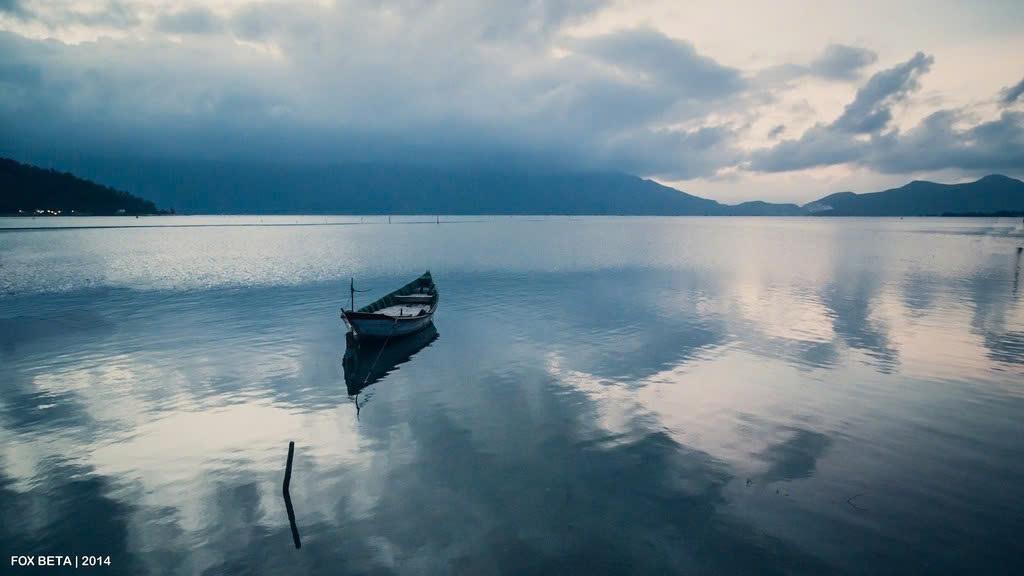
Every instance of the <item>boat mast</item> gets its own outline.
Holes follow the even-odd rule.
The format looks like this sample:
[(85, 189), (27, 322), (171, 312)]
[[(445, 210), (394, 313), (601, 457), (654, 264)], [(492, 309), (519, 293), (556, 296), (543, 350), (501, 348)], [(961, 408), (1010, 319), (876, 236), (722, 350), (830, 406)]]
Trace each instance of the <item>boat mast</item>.
[(354, 291), (355, 293), (354, 284), (354, 277), (350, 279), (350, 285), (351, 311), (354, 311)]

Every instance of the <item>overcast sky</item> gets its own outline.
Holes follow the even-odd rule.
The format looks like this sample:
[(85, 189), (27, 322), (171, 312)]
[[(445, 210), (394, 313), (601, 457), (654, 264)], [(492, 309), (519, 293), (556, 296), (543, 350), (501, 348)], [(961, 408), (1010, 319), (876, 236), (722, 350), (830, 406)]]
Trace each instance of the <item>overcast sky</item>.
[(608, 2), (597, 0), (512, 2), (347, 0), (310, 2), (216, 1), (0, 0), (0, 154), (33, 159), (52, 150), (109, 158), (156, 158), (328, 162), (369, 161), (538, 166), (626, 171), (727, 203), (753, 199), (804, 202), (841, 190), (874, 191), (916, 179), (963, 182), (992, 172), (1024, 177), (1024, 5), (1019, 0), (987, 1), (731, 2)]

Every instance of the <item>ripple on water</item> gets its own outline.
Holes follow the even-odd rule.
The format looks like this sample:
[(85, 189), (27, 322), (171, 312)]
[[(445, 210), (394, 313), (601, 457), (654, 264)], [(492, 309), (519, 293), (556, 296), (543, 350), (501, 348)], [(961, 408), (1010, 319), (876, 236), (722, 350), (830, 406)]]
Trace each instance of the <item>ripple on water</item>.
[[(0, 233), (0, 351), (6, 380), (0, 388), (0, 492), (12, 511), (0, 524), (3, 547), (112, 553), (126, 572), (370, 571), (531, 571), (827, 573), (1001, 572), (1022, 562), (1013, 536), (1023, 515), (1024, 455), (1018, 439), (1024, 408), (1024, 316), (1014, 238), (967, 221), (724, 219), (498, 219), (454, 225), (155, 228)], [(345, 340), (337, 309), (348, 304), (349, 277), (371, 292), (357, 296), (357, 306), (421, 273), (430, 267), (442, 291), (436, 339), (351, 398), (344, 377)], [(282, 468), (289, 440), (297, 444), (291, 492), (304, 547), (296, 555), (280, 495)]]

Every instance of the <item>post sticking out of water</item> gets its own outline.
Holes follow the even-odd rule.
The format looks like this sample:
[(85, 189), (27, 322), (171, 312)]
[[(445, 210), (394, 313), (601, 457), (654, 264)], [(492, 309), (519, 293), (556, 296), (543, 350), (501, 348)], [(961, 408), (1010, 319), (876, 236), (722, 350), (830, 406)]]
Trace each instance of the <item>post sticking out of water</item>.
[(289, 490), (294, 450), (294, 442), (290, 440), (285, 475), (283, 485), (283, 495), (285, 502), (294, 544), (296, 549), (301, 548), (301, 542), (297, 527)]
[(294, 442), (290, 440), (286, 465), (286, 469), (283, 484), (283, 492), (287, 493), (289, 490), (294, 450)]
[(439, 216), (440, 215), (436, 216), (436, 223), (439, 224)]
[(353, 312), (354, 311), (354, 277), (350, 279), (350, 299), (351, 297), (350, 308)]

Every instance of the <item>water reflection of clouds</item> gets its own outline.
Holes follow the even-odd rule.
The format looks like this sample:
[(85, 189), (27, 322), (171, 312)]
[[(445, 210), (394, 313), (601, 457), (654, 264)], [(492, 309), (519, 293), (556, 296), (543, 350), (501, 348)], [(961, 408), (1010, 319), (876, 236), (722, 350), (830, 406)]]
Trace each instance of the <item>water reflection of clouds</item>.
[[(523, 367), (518, 376), (495, 372), (488, 380), (494, 382), (472, 411), (490, 417), (490, 426), (505, 433), (489, 436), (478, 429), (477, 424), (455, 420), (444, 411), (427, 411), (408, 421), (418, 445), (412, 459), (377, 479), (388, 496), (380, 501), (369, 525), (396, 526), (372, 540), (381, 548), (403, 559), (403, 566), (413, 571), (447, 570), (477, 572), (498, 569), (517, 572), (588, 567), (595, 571), (659, 572), (730, 566), (738, 571), (758, 565), (766, 574), (779, 571), (768, 550), (779, 544), (718, 513), (724, 487), (733, 480), (728, 468), (711, 456), (679, 443), (668, 434), (637, 427), (627, 436), (606, 432), (592, 416), (602, 403), (588, 394), (564, 388), (541, 405), (520, 402), (522, 379), (541, 387), (561, 384)], [(788, 547), (786, 553), (814, 565), (813, 561)], [(722, 546), (706, 547), (711, 540)], [(365, 527), (355, 527), (358, 536)]]
[[(804, 504), (823, 473), (844, 490), (868, 479), (895, 484), (914, 474), (895, 464), (838, 482), (846, 458), (865, 458), (861, 443), (939, 461), (946, 443), (963, 447), (999, 432), (1007, 394), (1018, 394), (1023, 310), (1010, 288), (1012, 269), (980, 257), (964, 276), (925, 262), (909, 273), (898, 266), (797, 265), (792, 275), (755, 262), (738, 272), (715, 266), (532, 273), (468, 273), (444, 286), (443, 339), (374, 386), (375, 400), (358, 421), (346, 398), (339, 360), (344, 347), (334, 314), (341, 284), (186, 293), (110, 292), (94, 297), (100, 320), (62, 331), (41, 307), (30, 337), (16, 339), (9, 385), (0, 390), (0, 491), (30, 523), (23, 533), (5, 515), (3, 542), (26, 546), (67, 541), (82, 524), (46, 504), (81, 499), (87, 507), (113, 510), (95, 530), (119, 548), (123, 566), (138, 572), (442, 571), (553, 571), (587, 567), (594, 571), (826, 571), (814, 558), (823, 548), (779, 526), (764, 526), (768, 506), (794, 525), (810, 522), (806, 509), (787, 508), (744, 484), (785, 486)], [(292, 492), (303, 533), (303, 555), (290, 557), (267, 551), (292, 546), (279, 489), (287, 439), (296, 439), (299, 448)], [(984, 412), (993, 429), (979, 431), (955, 411), (967, 403)], [(929, 467), (935, 477), (917, 480), (937, 494), (957, 461)], [(918, 424), (934, 416), (939, 423), (954, 422), (961, 435)], [(912, 434), (914, 445), (884, 444), (878, 437)], [(32, 361), (66, 348), (52, 365), (33, 367)], [(964, 383), (985, 381), (982, 401)], [(75, 294), (68, 302), (81, 306), (93, 296)], [(101, 310), (139, 308), (111, 318)], [(864, 536), (845, 523), (840, 533)], [(1014, 447), (998, 446), (1007, 461)], [(886, 500), (875, 493), (872, 508)]]
[(727, 297), (731, 299), (728, 304), (730, 329), (745, 350), (772, 359), (783, 358), (799, 369), (806, 370), (830, 367), (837, 359), (836, 340), (828, 310), (808, 285), (801, 283), (791, 286), (776, 284), (766, 288), (750, 281), (739, 281)]
[[(112, 488), (110, 479), (93, 474), (87, 466), (67, 462), (57, 456), (46, 460), (45, 466), (28, 489), (13, 489), (14, 480), (5, 473), (0, 473), (0, 498), (4, 503), (0, 525), (0, 539), (12, 554), (46, 553), (43, 549), (65, 555), (108, 555), (119, 560), (116, 571), (126, 573), (145, 573), (137, 550), (130, 544), (132, 515), (137, 507), (111, 495)], [(88, 529), (84, 531), (81, 519), (88, 518)]]
[[(1007, 291), (1009, 269), (998, 264), (1006, 258), (995, 257), (974, 265), (964, 277), (951, 276), (915, 269), (906, 272), (890, 271), (888, 277), (873, 269), (841, 271), (817, 294), (809, 295), (806, 285), (799, 282), (788, 285), (765, 287), (738, 281), (733, 298), (739, 304), (729, 311), (730, 332), (736, 334), (744, 348), (767, 359), (790, 358), (796, 367), (815, 368), (829, 367), (850, 357), (842, 348), (865, 352), (864, 361), (883, 374), (897, 372), (903, 375), (972, 379), (1003, 364), (1016, 364), (1024, 354), (1015, 332), (1006, 327), (1024, 322), (1024, 309)], [(901, 296), (896, 287), (903, 287)]]
[[(485, 308), (491, 318), (515, 318), (515, 322), (500, 322), (474, 328), (485, 332), (488, 339), (501, 339), (510, 331), (544, 349), (559, 349), (589, 371), (611, 380), (628, 384), (639, 381), (653, 373), (700, 355), (724, 343), (727, 335), (724, 318), (717, 314), (696, 312), (714, 298), (710, 279), (699, 279), (691, 272), (667, 272), (624, 269), (597, 273), (537, 274), (526, 277), (495, 275), (475, 280), (471, 291), (454, 293), (451, 298), (458, 301), (456, 310), (445, 312), (451, 314)], [(485, 353), (489, 357), (504, 354), (491, 348)]]
[(875, 274), (864, 272), (852, 276), (840, 272), (837, 278), (823, 290), (822, 297), (823, 302), (830, 312), (834, 330), (849, 347), (866, 352), (878, 370), (884, 373), (890, 373), (896, 369), (899, 359), (899, 351), (891, 346), (886, 319), (875, 316), (872, 304), (876, 299), (881, 288), (881, 279)]
[(768, 484), (772, 482), (794, 480), (812, 477), (818, 462), (832, 443), (832, 439), (828, 435), (818, 432), (800, 428), (788, 428), (782, 427), (783, 431), (790, 433), (789, 437), (778, 443), (768, 446), (765, 450), (758, 454), (758, 458), (767, 463), (769, 467), (756, 476), (759, 482)]
[[(20, 342), (8, 385), (0, 389), (0, 452), (9, 488), (37, 503), (32, 494), (67, 491), (69, 501), (81, 483), (65, 481), (69, 470), (105, 487), (105, 496), (133, 503), (128, 518), (132, 549), (155, 542), (147, 557), (159, 556), (161, 546), (178, 554), (193, 547), (204, 529), (224, 521), (199, 504), (212, 482), (238, 483), (233, 471), (258, 477), (267, 504), (276, 501), (283, 444), (288, 437), (302, 440), (302, 467), (324, 461), (331, 467), (361, 460), (374, 451), (356, 433), (354, 416), (338, 402), (345, 398), (344, 388), (327, 385), (340, 380), (335, 359), (339, 351), (323, 341), (305, 343), (276, 341), (245, 330), (246, 322), (237, 320), (253, 302), (243, 297), (236, 307), (207, 308), (210, 331), (193, 335), (201, 338), (186, 345), (176, 339), (188, 333), (190, 308), (171, 305), (167, 322), (159, 327), (147, 323), (154, 311), (125, 315), (101, 326), (107, 332), (82, 344), (77, 331), (65, 331), (45, 317), (38, 324), (51, 348), (68, 350), (60, 361), (35, 368), (33, 354), (19, 354), (34, 341)], [(30, 542), (49, 542), (55, 530), (50, 524), (28, 537)], [(306, 522), (325, 522), (317, 506), (305, 501)], [(167, 541), (162, 527), (171, 527), (185, 535)], [(140, 294), (141, 303), (162, 306), (153, 295)], [(84, 524), (68, 521), (67, 535), (83, 530)], [(111, 332), (123, 339), (118, 347), (109, 346)], [(122, 568), (129, 567), (130, 554), (121, 550)], [(54, 467), (50, 462), (58, 454), (68, 465)], [(174, 515), (152, 515), (152, 510), (174, 510)], [(42, 520), (40, 508), (28, 516)], [(113, 543), (124, 535), (107, 534)], [(264, 521), (277, 525), (276, 517)]]
[(937, 295), (941, 288), (942, 278), (938, 274), (917, 270), (911, 270), (906, 273), (902, 281), (903, 293), (902, 303), (913, 316), (922, 316), (934, 307)]
[[(674, 343), (682, 348), (676, 364), (639, 378), (630, 389), (619, 386), (588, 357), (549, 353), (546, 369), (559, 384), (585, 394), (594, 402), (594, 424), (610, 432), (604, 448), (629, 444), (648, 430), (661, 430), (685, 449), (702, 451), (735, 475), (746, 475), (757, 485), (809, 480), (840, 438), (847, 452), (851, 436), (874, 444), (877, 432), (859, 428), (880, 418), (870, 404), (884, 397), (895, 423), (922, 408), (922, 393), (934, 396), (926, 405), (945, 408), (966, 392), (963, 386), (987, 379), (993, 386), (985, 395), (1020, 394), (1019, 386), (1010, 385), (1013, 375), (997, 375), (1022, 359), (1019, 333), (1006, 327), (1021, 325), (1021, 307), (1008, 297), (1008, 270), (986, 263), (969, 268), (973, 272), (962, 279), (942, 274), (866, 268), (840, 269), (823, 289), (810, 295), (805, 282), (762, 284), (739, 277), (720, 294), (702, 300), (699, 308), (684, 308), (674, 320), (691, 321), (693, 315), (724, 319), (718, 340), (698, 356), (685, 353), (690, 343), (681, 338)], [(788, 373), (775, 360), (789, 358), (791, 368), (804, 370), (861, 362), (878, 375), (859, 384), (861, 399), (845, 382), (814, 384), (818, 377)], [(847, 490), (846, 498), (864, 485), (833, 477), (837, 490)], [(810, 426), (801, 415), (823, 411), (823, 418)], [(772, 414), (769, 420), (744, 418), (743, 414)], [(910, 386), (898, 386), (895, 377), (914, 379)], [(909, 482), (907, 471), (898, 472), (899, 482)], [(829, 463), (832, 477), (842, 463)], [(969, 422), (957, 421), (961, 429), (971, 429)], [(968, 294), (967, 307), (960, 304), (962, 295)], [(743, 504), (760, 510), (764, 504)], [(776, 533), (792, 533), (781, 526)], [(893, 288), (903, 285), (902, 296)], [(849, 525), (841, 531), (858, 531)]]
[(750, 471), (762, 467), (755, 455), (768, 449), (767, 439), (775, 437), (775, 425), (765, 420), (753, 420), (744, 415), (769, 413), (785, 421), (798, 419), (807, 408), (806, 391), (800, 386), (780, 386), (779, 382), (796, 381), (795, 367), (785, 365), (765, 365), (756, 357), (741, 351), (725, 349), (716, 356), (697, 363), (682, 364), (649, 377), (638, 387), (624, 388), (594, 375), (567, 368), (568, 360), (549, 354), (546, 370), (560, 385), (582, 392), (593, 402), (594, 423), (623, 441), (652, 429), (662, 430), (680, 443), (711, 454), (738, 470)]

